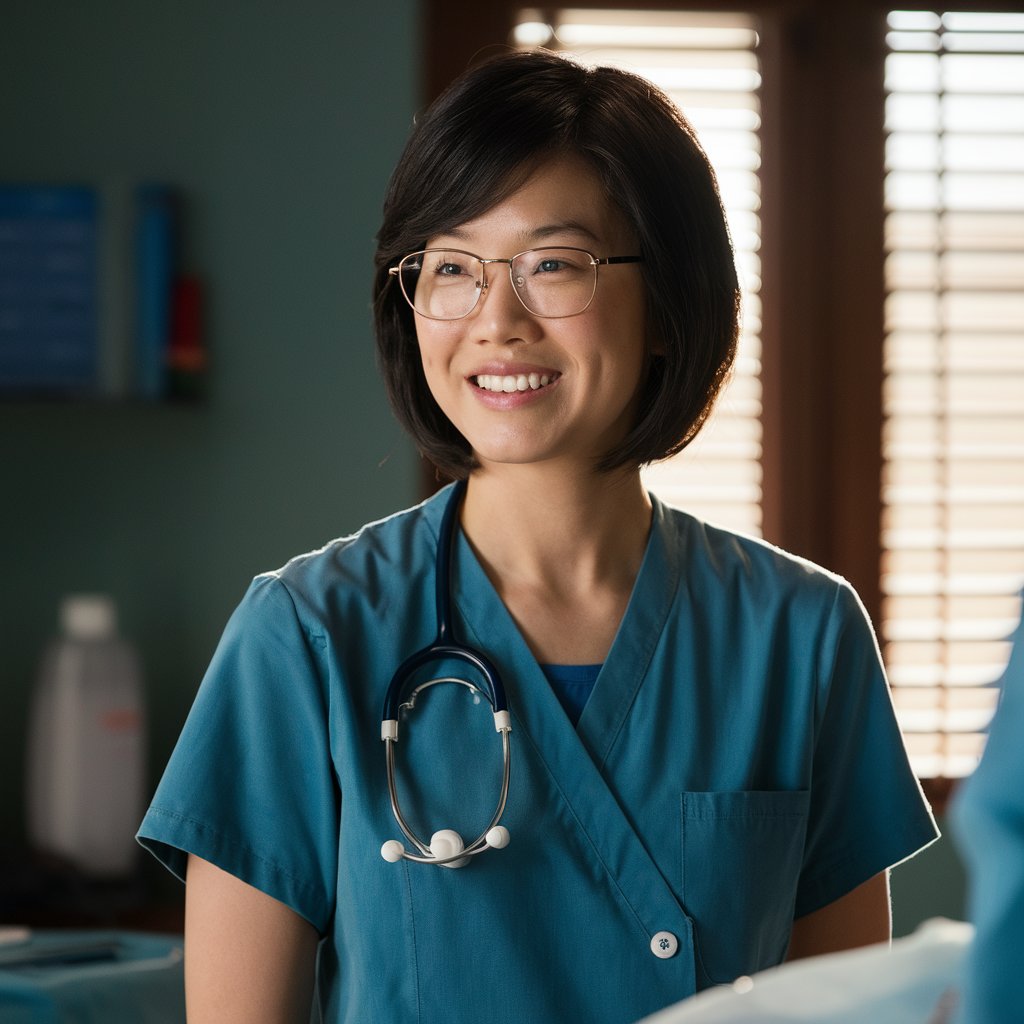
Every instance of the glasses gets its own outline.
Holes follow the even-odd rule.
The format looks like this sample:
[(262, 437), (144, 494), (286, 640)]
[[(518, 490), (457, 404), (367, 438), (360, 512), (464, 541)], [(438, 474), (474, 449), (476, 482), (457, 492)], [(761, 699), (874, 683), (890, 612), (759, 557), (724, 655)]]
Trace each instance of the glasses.
[(429, 249), (408, 254), (389, 273), (398, 278), (403, 295), (415, 311), (426, 318), (438, 320), (456, 320), (468, 316), (476, 307), (488, 285), (485, 270), (486, 264), (507, 264), (514, 293), (531, 314), (546, 318), (570, 317), (584, 312), (593, 300), (597, 285), (599, 266), (643, 262), (640, 256), (617, 256), (597, 258), (585, 250), (569, 247), (541, 247), (520, 253), (509, 259), (485, 259), (457, 249)]

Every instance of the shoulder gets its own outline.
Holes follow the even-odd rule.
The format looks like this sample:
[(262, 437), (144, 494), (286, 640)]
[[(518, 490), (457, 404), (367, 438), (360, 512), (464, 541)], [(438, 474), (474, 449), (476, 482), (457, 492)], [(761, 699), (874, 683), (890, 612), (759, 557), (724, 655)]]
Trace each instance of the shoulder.
[(352, 534), (337, 538), (318, 548), (293, 557), (281, 567), (257, 575), (253, 580), (246, 599), (249, 603), (290, 603), (301, 620), (329, 617), (338, 606), (354, 600), (379, 606), (410, 585), (415, 577), (433, 572), (439, 523), (443, 512), (445, 490), (421, 503), (365, 525)]
[(767, 541), (713, 524), (657, 501), (655, 514), (660, 517), (667, 544), (680, 562), (681, 572), (702, 581), (776, 600), (806, 597), (816, 601), (857, 600), (850, 584), (841, 576), (805, 558), (787, 551)]
[(815, 665), (821, 679), (829, 676), (837, 651), (848, 643), (877, 658), (877, 642), (868, 615), (853, 587), (841, 576), (805, 558), (786, 551), (766, 541), (702, 521), (689, 514), (661, 505), (659, 511), (668, 559), (674, 562), (679, 581), (680, 608), (686, 610), (690, 623), (707, 634), (735, 639), (742, 635), (750, 649), (782, 658), (800, 657)]

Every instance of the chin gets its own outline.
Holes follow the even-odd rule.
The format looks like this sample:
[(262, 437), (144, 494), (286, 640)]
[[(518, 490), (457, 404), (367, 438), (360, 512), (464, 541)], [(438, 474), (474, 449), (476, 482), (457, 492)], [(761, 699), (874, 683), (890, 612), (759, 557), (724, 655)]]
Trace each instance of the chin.
[(502, 466), (533, 465), (548, 461), (546, 457), (531, 453), (526, 454), (513, 451), (483, 451), (475, 450), (474, 455), (477, 461), (482, 468)]

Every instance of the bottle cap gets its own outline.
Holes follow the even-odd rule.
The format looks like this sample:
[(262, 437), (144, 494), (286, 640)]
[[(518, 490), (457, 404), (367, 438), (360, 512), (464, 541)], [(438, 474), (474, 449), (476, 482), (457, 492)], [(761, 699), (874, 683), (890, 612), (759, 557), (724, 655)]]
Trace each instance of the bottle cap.
[(115, 635), (117, 626), (116, 606), (110, 596), (99, 594), (76, 594), (67, 596), (60, 602), (60, 622), (62, 630), (69, 637), (81, 640), (95, 640), (108, 638)]

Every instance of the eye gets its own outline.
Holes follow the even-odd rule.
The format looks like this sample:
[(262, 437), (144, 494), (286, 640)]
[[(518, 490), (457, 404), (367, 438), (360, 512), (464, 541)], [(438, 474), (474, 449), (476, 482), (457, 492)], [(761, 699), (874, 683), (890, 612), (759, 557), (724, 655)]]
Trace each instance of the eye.
[(464, 275), (466, 272), (464, 266), (451, 260), (438, 261), (435, 266), (434, 273), (439, 276), (455, 277)]
[(557, 272), (566, 268), (566, 262), (559, 258), (550, 256), (539, 260), (534, 269), (534, 273), (541, 274)]
[(585, 252), (567, 248), (554, 247), (532, 251), (523, 255), (522, 267), (528, 276), (537, 277), (541, 276), (574, 277), (590, 270), (589, 256)]

